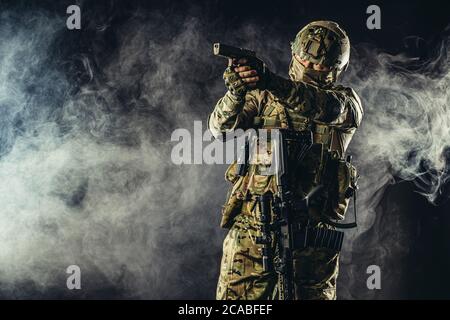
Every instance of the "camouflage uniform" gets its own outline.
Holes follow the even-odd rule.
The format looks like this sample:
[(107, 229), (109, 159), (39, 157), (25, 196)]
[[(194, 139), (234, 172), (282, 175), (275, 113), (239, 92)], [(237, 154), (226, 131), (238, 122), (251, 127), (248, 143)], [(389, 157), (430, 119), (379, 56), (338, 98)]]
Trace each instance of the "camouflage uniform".
[[(243, 100), (229, 91), (218, 102), (209, 118), (209, 128), (216, 137), (238, 128), (289, 128), (295, 130), (312, 130), (314, 145), (303, 160), (292, 173), (292, 187), (298, 197), (305, 196), (310, 190), (319, 184), (323, 170), (323, 161), (325, 154), (332, 154), (339, 159), (343, 159), (348, 145), (361, 121), (363, 112), (359, 98), (352, 89), (335, 85), (335, 81), (341, 69), (333, 69), (325, 74), (313, 75), (310, 79), (298, 61), (293, 57), (289, 72), (292, 80), (284, 79), (273, 74), (269, 77), (264, 88), (247, 91)], [(232, 183), (223, 212), (222, 226), (230, 229), (223, 243), (223, 255), (217, 291), (217, 299), (247, 299), (251, 300), (272, 298), (277, 280), (276, 272), (263, 272), (260, 246), (254, 242), (259, 233), (259, 209), (256, 203), (256, 196), (261, 195), (268, 191), (276, 192), (274, 177), (260, 174), (261, 166), (268, 165), (262, 162), (250, 165), (246, 175), (241, 177), (236, 175), (236, 164), (231, 165), (226, 174), (226, 179)], [(338, 272), (338, 253), (326, 248), (308, 248), (294, 250), (293, 258), (295, 289), (295, 299), (336, 299), (336, 280)], [(310, 206), (307, 218), (314, 224), (330, 228), (321, 218), (325, 215), (335, 219), (343, 219), (350, 198), (344, 193), (348, 186), (355, 184), (356, 174), (354, 167), (343, 161), (336, 178), (335, 198), (326, 207), (320, 203)], [(293, 53), (297, 52), (303, 54), (306, 46), (313, 47), (305, 43), (305, 30), (310, 24), (299, 32), (293, 46)], [(321, 28), (319, 35), (327, 34), (331, 22), (316, 22), (316, 29)], [(304, 59), (327, 65), (325, 56), (319, 62), (320, 53)], [(336, 27), (332, 25), (332, 30), (336, 31)]]

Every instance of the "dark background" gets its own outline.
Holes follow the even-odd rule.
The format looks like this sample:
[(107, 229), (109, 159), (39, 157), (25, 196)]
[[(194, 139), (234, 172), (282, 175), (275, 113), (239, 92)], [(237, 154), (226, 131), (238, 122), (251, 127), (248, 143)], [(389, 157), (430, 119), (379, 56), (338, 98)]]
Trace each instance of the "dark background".
[[(236, 45), (246, 46), (245, 37), (236, 32), (249, 23), (258, 27), (258, 40), (268, 31), (272, 37), (277, 34), (286, 47), (279, 49), (280, 55), (287, 50), (289, 42), (300, 28), (307, 22), (318, 19), (337, 20), (348, 33), (353, 45), (368, 43), (380, 50), (394, 54), (402, 53), (425, 61), (434, 51), (449, 23), (448, 1), (216, 1), (127, 1), (1, 1), (1, 9), (22, 12), (42, 11), (61, 17), (63, 23), (68, 4), (80, 4), (82, 8), (82, 31), (61, 31), (54, 43), (51, 57), (70, 80), (66, 90), (71, 95), (75, 95), (92, 80), (75, 56), (82, 55), (89, 57), (98, 81), (102, 82), (103, 70), (112, 60), (111, 54), (119, 45), (118, 32), (131, 20), (144, 21), (149, 13), (157, 12), (161, 23), (156, 31), (161, 39), (169, 39), (183, 28), (183, 22), (186, 17), (196, 17), (209, 43), (202, 44), (200, 55), (209, 55), (208, 47), (211, 43), (225, 39)], [(355, 275), (348, 274), (344, 262), (340, 283), (343, 287), (352, 276), (352, 287), (346, 287), (345, 298), (368, 299), (407, 299), (450, 298), (450, 279), (447, 275), (450, 265), (450, 208), (447, 201), (436, 207), (416, 193), (412, 182), (403, 182), (387, 188), (377, 207), (377, 215), (374, 225), (355, 239), (353, 256), (359, 255), (361, 264), (354, 265)], [(209, 218), (210, 226), (197, 225), (196, 221), (219, 209), (225, 186), (219, 185), (203, 193), (217, 192), (214, 197), (198, 196), (203, 203), (192, 209), (199, 215), (175, 223), (189, 225), (174, 242), (171, 237), (172, 228), (161, 231), (163, 236), (155, 246), (160, 258), (159, 267), (164, 270), (164, 256), (170, 256), (170, 263), (178, 258), (176, 273), (163, 276), (170, 280), (167, 285), (168, 291), (164, 290), (164, 284), (159, 284), (154, 294), (133, 296), (124, 285), (104, 280), (100, 270), (90, 272), (89, 279), (94, 279), (83, 294), (67, 292), (53, 285), (41, 290), (26, 280), (3, 292), (3, 298), (128, 298), (213, 299), (221, 251), (220, 242), (225, 233), (218, 231), (218, 217)], [(199, 91), (185, 102), (191, 105), (193, 118), (205, 119), (219, 95), (209, 92), (203, 97), (201, 89), (212, 81), (218, 83), (224, 62), (210, 56), (200, 61), (188, 58), (179, 70), (181, 74), (190, 73), (188, 78)], [(369, 250), (374, 238), (381, 249), (392, 245), (392, 233), (382, 233), (383, 230), (397, 230), (406, 237), (407, 249), (383, 258), (393, 270), (382, 282), (382, 290), (366, 293), (365, 282), (365, 262), (376, 261), (380, 250)], [(111, 111), (125, 117), (137, 107), (126, 102), (131, 97), (139, 96), (138, 89), (132, 86), (114, 93), (121, 106)], [(158, 118), (166, 133), (179, 124), (164, 113), (165, 101), (160, 100), (152, 105), (150, 118)], [(368, 30), (366, 26), (366, 7), (372, 4), (380, 5), (382, 17), (382, 30)], [(286, 70), (288, 60), (270, 56), (275, 71)], [(191, 255), (178, 256), (169, 252), (174, 246), (177, 250), (188, 251), (196, 246), (201, 247), (201, 253), (194, 249)], [(106, 133), (104, 139), (120, 144), (127, 144), (127, 137), (110, 137)], [(219, 183), (223, 171), (219, 167), (213, 178)], [(209, 246), (202, 237), (211, 237), (213, 243)], [(264, 43), (259, 41), (260, 48), (264, 57)], [(182, 43), (189, 53), (189, 43)], [(8, 154), (8, 148), (4, 146), (3, 154)], [(99, 26), (108, 26), (100, 33)], [(394, 202), (396, 210), (389, 209)], [(196, 181), (185, 181), (188, 185)], [(170, 91), (178, 89), (167, 87)], [(177, 196), (173, 194), (166, 199)]]

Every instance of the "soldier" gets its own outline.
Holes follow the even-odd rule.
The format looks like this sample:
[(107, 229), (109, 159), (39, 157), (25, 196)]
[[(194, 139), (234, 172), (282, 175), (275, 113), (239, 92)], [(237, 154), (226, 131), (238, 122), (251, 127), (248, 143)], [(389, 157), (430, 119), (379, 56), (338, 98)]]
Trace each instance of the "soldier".
[[(338, 77), (349, 65), (350, 45), (347, 35), (334, 21), (316, 21), (307, 25), (299, 32), (291, 45), (292, 57), (289, 69), (290, 80), (282, 78), (268, 71), (264, 73), (247, 63), (246, 58), (231, 62), (223, 75), (228, 91), (218, 102), (208, 120), (209, 128), (216, 138), (235, 129), (263, 128), (267, 129), (286, 128), (299, 131), (312, 130), (313, 144), (301, 162), (295, 164), (295, 170), (290, 172), (290, 183), (297, 197), (303, 197), (318, 185), (327, 185), (326, 191), (308, 207), (307, 216), (299, 217), (299, 221), (306, 221), (313, 226), (334, 229), (328, 222), (332, 219), (343, 219), (350, 197), (348, 190), (356, 187), (357, 174), (355, 168), (345, 160), (347, 147), (362, 119), (363, 112), (359, 98), (353, 90), (336, 84)], [(264, 271), (262, 265), (261, 246), (254, 240), (260, 235), (259, 210), (256, 204), (257, 197), (267, 192), (276, 192), (273, 176), (264, 174), (266, 162), (249, 164), (246, 174), (241, 176), (236, 175), (236, 163), (231, 165), (224, 176), (233, 184), (223, 209), (222, 226), (230, 229), (224, 241), (220, 273), (217, 290), (217, 299), (246, 299), (251, 300), (272, 298), (276, 289), (277, 273)], [(304, 247), (293, 250), (294, 299), (336, 299), (336, 286), (339, 252), (325, 247)], [(327, 159), (337, 159), (338, 166), (334, 174), (327, 174)]]

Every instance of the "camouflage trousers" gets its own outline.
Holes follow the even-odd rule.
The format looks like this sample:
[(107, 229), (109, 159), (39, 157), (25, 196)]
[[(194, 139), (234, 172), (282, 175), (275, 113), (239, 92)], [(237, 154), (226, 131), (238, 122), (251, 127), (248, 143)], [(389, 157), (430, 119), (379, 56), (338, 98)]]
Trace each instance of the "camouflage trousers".
[[(223, 245), (223, 253), (216, 295), (217, 300), (264, 300), (271, 299), (278, 279), (276, 272), (264, 272), (262, 264), (261, 245), (256, 244), (255, 239), (259, 235), (258, 226), (253, 217), (240, 214), (226, 236)], [(336, 300), (336, 280), (338, 272), (338, 253), (326, 248), (306, 248), (293, 251), (293, 259), (295, 300)]]

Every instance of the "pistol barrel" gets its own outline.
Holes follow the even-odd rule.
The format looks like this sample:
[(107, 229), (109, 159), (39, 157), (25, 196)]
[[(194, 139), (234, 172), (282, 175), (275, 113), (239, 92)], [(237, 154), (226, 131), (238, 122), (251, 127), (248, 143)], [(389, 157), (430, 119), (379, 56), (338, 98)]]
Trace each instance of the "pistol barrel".
[(255, 57), (256, 55), (257, 54), (253, 51), (247, 49), (235, 47), (228, 45), (220, 43), (214, 43), (213, 48), (214, 55), (229, 58), (236, 59), (248, 57)]

